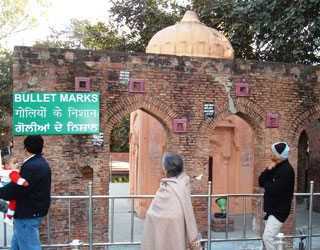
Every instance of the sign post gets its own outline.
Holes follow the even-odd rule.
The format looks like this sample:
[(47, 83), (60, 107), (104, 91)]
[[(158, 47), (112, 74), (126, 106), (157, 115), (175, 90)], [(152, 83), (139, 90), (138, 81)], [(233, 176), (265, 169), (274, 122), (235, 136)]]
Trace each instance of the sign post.
[(13, 131), (14, 135), (47, 134), (99, 134), (99, 93), (94, 92), (88, 93), (82, 93), (78, 92), (74, 93), (64, 92), (57, 93), (51, 92), (21, 92), (17, 93), (13, 93)]

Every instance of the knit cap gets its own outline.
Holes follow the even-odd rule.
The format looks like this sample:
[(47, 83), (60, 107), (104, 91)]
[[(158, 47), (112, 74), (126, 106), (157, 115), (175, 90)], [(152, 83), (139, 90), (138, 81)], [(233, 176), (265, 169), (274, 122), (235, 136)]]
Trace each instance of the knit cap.
[(271, 150), (274, 155), (281, 160), (285, 160), (289, 157), (288, 156), (290, 149), (289, 145), (285, 142), (278, 142), (276, 143), (275, 143), (271, 146)]

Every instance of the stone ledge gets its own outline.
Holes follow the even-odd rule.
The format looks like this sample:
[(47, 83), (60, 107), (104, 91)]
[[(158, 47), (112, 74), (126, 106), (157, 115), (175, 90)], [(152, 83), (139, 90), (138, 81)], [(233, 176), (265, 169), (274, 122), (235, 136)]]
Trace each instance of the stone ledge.
[[(211, 221), (211, 230), (215, 232), (226, 232), (226, 219), (212, 218)], [(230, 232), (234, 231), (234, 219), (228, 219), (228, 232)]]

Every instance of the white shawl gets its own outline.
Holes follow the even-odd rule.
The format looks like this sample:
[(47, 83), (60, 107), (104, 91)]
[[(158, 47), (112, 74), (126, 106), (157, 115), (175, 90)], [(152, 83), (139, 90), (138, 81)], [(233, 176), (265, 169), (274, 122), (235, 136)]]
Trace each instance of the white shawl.
[(161, 178), (160, 187), (156, 193), (155, 197), (150, 206), (147, 212), (144, 224), (144, 228), (142, 237), (141, 250), (201, 250), (201, 245), (198, 236), (197, 226), (191, 201), (189, 178), (184, 172), (176, 178)]

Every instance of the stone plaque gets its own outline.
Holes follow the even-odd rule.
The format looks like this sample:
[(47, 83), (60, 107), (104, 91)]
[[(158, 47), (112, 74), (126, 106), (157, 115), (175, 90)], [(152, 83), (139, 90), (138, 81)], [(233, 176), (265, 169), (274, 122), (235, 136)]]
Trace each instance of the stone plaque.
[(104, 134), (103, 132), (99, 132), (99, 134), (93, 134), (92, 137), (92, 145), (95, 147), (102, 148), (104, 144)]
[(130, 72), (128, 71), (120, 71), (120, 73), (119, 80), (120, 84), (127, 85), (129, 85), (130, 77)]
[(252, 154), (248, 152), (242, 152), (241, 155), (241, 162), (242, 166), (250, 166), (252, 159)]
[(205, 120), (207, 118), (214, 118), (214, 102), (205, 102), (204, 105), (204, 116)]

